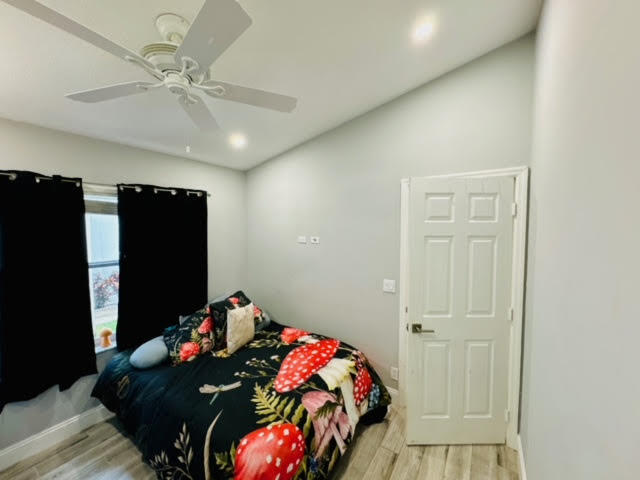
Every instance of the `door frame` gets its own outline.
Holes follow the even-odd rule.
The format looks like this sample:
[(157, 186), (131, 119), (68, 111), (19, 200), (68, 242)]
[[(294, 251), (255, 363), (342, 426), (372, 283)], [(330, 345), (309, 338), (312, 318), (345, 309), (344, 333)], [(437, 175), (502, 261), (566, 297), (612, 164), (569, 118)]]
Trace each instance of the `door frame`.
[[(505, 417), (507, 423), (506, 442), (509, 447), (517, 450), (518, 442), (518, 427), (521, 379), (522, 337), (523, 332), (528, 218), (528, 199), (529, 167), (522, 166), (500, 169), (431, 176), (425, 177), (434, 179), (453, 178), (512, 177), (515, 181), (514, 197), (516, 208), (513, 236), (512, 287), (512, 301), (513, 317), (510, 325), (509, 346), (508, 410)], [(406, 406), (407, 351), (408, 332), (407, 327), (409, 320), (408, 313), (409, 287), (409, 221), (410, 178), (403, 178), (401, 182), (400, 237), (400, 273), (399, 296), (399, 356), (398, 403), (402, 406)]]

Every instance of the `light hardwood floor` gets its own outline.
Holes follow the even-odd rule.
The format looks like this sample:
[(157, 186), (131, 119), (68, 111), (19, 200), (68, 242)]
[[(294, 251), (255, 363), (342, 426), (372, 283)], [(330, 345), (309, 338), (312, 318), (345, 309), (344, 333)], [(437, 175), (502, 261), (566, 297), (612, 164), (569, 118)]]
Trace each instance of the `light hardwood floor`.
[[(404, 420), (403, 412), (392, 409), (383, 423), (361, 428), (351, 449), (338, 465), (335, 480), (519, 480), (517, 452), (502, 445), (409, 447), (404, 444), (403, 424)], [(139, 452), (131, 440), (124, 434), (117, 420), (113, 419), (93, 426), (50, 449), (27, 459), (0, 473), (0, 480), (27, 480), (46, 479), (73, 480), (77, 479), (122, 480), (155, 479), (155, 474), (142, 460)]]

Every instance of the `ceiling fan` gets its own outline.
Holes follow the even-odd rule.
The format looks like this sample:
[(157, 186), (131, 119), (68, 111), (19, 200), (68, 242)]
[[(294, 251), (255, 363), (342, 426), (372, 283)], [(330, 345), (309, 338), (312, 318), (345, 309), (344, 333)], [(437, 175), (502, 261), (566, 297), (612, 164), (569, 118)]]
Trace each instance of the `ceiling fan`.
[(164, 87), (177, 96), (179, 103), (194, 123), (203, 131), (211, 131), (220, 127), (203, 101), (194, 91), (202, 92), (214, 98), (238, 102), (283, 112), (291, 112), (296, 107), (297, 99), (292, 97), (217, 81), (210, 77), (209, 67), (253, 22), (236, 0), (205, 0), (203, 6), (191, 25), (183, 17), (170, 13), (163, 14), (156, 18), (156, 26), (165, 41), (145, 45), (138, 54), (115, 43), (81, 24), (34, 0), (1, 0), (10, 5), (127, 61), (140, 67), (158, 81), (154, 82), (137, 81), (118, 84), (69, 94), (65, 96), (76, 101), (93, 103), (146, 92), (153, 89)]

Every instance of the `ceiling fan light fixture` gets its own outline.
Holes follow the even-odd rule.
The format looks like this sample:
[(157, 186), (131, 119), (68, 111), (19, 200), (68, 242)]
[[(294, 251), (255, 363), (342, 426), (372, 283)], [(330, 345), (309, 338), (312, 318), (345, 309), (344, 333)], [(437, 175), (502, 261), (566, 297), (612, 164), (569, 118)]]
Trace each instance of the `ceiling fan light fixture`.
[(165, 41), (173, 43), (177, 45), (181, 44), (190, 27), (190, 23), (186, 19), (179, 15), (172, 13), (164, 13), (156, 17), (155, 24), (157, 29)]
[(242, 149), (246, 147), (248, 142), (246, 136), (241, 133), (237, 132), (233, 133), (229, 136), (229, 143), (234, 149), (238, 150)]
[[(120, 83), (67, 94), (66, 98), (85, 103), (95, 103), (143, 93), (152, 89), (165, 87), (177, 97), (179, 104), (196, 126), (203, 132), (217, 131), (220, 127), (202, 98), (193, 94), (193, 90), (213, 97), (282, 112), (291, 112), (297, 104), (297, 98), (257, 89), (210, 80), (210, 66), (252, 25), (252, 19), (236, 0), (205, 0), (192, 23), (174, 13), (164, 13), (156, 18), (156, 26), (164, 41), (156, 42), (143, 46), (139, 55), (36, 0), (2, 0), (17, 9), (119, 58), (139, 67), (156, 79), (156, 83), (137, 81)], [(248, 142), (243, 134), (233, 134), (230, 139), (231, 145), (237, 149), (244, 148)]]

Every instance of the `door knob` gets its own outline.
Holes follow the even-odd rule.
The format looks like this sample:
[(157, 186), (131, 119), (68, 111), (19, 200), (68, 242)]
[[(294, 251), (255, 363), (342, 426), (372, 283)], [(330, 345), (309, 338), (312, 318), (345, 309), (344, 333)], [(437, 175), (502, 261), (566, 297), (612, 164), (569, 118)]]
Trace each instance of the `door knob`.
[(417, 334), (424, 333), (435, 334), (435, 330), (431, 329), (422, 329), (422, 325), (420, 324), (412, 324), (412, 333), (419, 333)]

